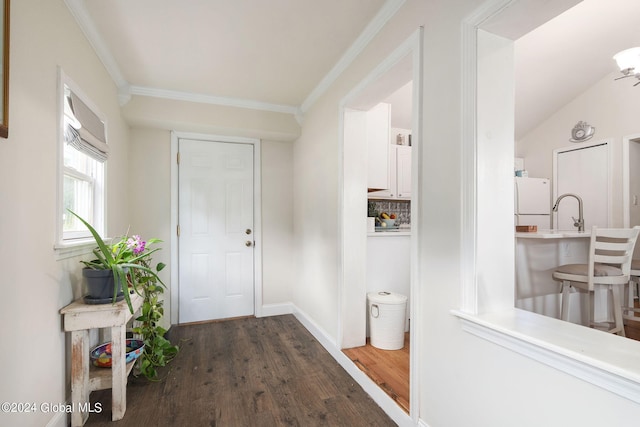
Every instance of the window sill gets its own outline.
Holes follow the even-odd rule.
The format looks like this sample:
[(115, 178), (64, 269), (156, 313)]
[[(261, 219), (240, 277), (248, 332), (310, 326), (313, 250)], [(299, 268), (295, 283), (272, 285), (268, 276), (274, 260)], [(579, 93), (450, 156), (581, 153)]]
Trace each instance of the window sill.
[(57, 260), (61, 260), (78, 256), (86, 255), (91, 253), (96, 246), (95, 240), (91, 239), (87, 239), (71, 243), (54, 244), (54, 248)]
[(474, 315), (453, 309), (452, 313), (461, 319), (463, 330), (576, 377), (640, 404), (640, 342), (595, 330), (559, 320), (514, 308), (503, 312)]

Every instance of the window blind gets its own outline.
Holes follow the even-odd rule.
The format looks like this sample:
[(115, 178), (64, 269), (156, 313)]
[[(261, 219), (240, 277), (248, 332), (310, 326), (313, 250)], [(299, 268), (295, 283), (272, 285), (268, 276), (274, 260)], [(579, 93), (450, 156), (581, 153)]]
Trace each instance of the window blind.
[(65, 141), (71, 146), (98, 161), (103, 162), (107, 160), (109, 148), (106, 142), (105, 126), (103, 121), (72, 91), (68, 90), (65, 94), (65, 120), (66, 124), (65, 133)]

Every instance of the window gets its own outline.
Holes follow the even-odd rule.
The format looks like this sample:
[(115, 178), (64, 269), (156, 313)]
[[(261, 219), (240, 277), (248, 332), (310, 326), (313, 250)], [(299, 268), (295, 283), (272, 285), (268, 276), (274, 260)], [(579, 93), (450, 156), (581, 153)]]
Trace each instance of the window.
[(108, 155), (108, 146), (106, 142), (105, 122), (92, 104), (68, 78), (61, 73), (60, 88), (61, 117), (59, 175), (58, 230), (57, 247), (67, 247), (91, 241), (91, 235), (84, 225), (67, 210), (72, 210), (92, 224), (100, 234), (104, 234), (105, 166)]

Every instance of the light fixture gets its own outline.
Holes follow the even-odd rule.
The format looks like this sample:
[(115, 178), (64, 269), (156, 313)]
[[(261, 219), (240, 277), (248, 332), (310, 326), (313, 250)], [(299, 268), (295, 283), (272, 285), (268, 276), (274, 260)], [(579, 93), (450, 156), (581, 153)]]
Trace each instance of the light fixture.
[[(635, 77), (640, 80), (640, 47), (629, 48), (618, 53), (613, 57), (624, 76), (617, 79), (616, 80), (628, 77)], [(635, 86), (640, 84), (640, 81), (633, 85)]]

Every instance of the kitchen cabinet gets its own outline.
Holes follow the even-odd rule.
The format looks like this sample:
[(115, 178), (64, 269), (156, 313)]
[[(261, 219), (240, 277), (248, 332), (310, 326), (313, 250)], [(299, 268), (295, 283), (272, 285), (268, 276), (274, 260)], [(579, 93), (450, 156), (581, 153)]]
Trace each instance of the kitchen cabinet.
[(396, 154), (396, 169), (395, 173), (396, 179), (396, 193), (398, 199), (411, 199), (411, 179), (412, 149), (408, 146), (395, 146)]
[(376, 106), (367, 112), (366, 119), (366, 130), (365, 135), (367, 143), (368, 163), (368, 176), (367, 185), (369, 189), (381, 190), (390, 188), (390, 168), (389, 149), (388, 149), (390, 138), (390, 104), (381, 103)]
[(368, 198), (379, 199), (411, 200), (411, 153), (412, 147), (408, 146), (393, 145), (388, 146), (390, 168), (389, 169), (390, 184), (388, 189), (380, 191), (376, 191), (368, 193)]

